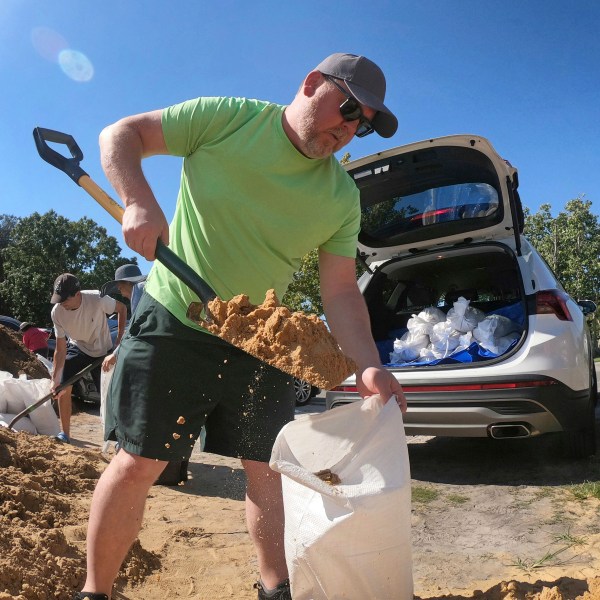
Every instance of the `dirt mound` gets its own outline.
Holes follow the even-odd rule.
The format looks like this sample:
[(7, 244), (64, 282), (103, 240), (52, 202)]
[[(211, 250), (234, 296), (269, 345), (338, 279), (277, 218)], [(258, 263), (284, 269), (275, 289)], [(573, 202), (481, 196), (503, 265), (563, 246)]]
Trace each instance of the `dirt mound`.
[(226, 302), (216, 298), (207, 305), (213, 322), (207, 324), (200, 316), (201, 305), (192, 304), (187, 315), (214, 334), (251, 355), (297, 378), (305, 380), (322, 389), (329, 389), (341, 383), (347, 376), (356, 371), (357, 365), (341, 351), (336, 341), (321, 319), (314, 315), (291, 311), (280, 304), (274, 290), (268, 290), (264, 302), (259, 305), (251, 304), (247, 295), (239, 295)]
[[(3, 534), (0, 538), (0, 600), (15, 598), (22, 600), (70, 600), (74, 591), (79, 589), (85, 578), (85, 527), (81, 524), (87, 521), (87, 508), (76, 500), (82, 494), (89, 495), (106, 464), (99, 454), (59, 443), (51, 438), (20, 433), (0, 428), (0, 529)], [(161, 566), (158, 556), (145, 551), (137, 541), (132, 548), (120, 573), (120, 580), (132, 582), (139, 581)]]
[(10, 372), (14, 377), (18, 377), (22, 373), (33, 379), (41, 379), (50, 377), (48, 371), (36, 356), (24, 346), (18, 333), (0, 325), (0, 371)]
[[(485, 591), (475, 590), (470, 596), (456, 595), (445, 595), (428, 598), (423, 600), (600, 600), (600, 576), (587, 580), (580, 580), (564, 577), (554, 582), (540, 581), (533, 583), (528, 583), (516, 581), (502, 582)], [(417, 595), (414, 600), (421, 600)]]

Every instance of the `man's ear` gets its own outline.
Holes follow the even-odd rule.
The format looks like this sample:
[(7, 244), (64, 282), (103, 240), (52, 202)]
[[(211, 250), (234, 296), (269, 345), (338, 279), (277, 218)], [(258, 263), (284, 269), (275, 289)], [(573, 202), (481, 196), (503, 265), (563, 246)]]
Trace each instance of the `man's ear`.
[(324, 81), (324, 78), (321, 72), (315, 70), (310, 72), (306, 77), (302, 85), (302, 90), (305, 96), (312, 97), (315, 93), (317, 89)]

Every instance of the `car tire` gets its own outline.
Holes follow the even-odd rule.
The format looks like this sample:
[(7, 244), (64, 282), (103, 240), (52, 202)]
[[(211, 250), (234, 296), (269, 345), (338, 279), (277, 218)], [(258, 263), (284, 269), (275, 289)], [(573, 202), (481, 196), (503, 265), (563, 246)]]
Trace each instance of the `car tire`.
[(562, 434), (563, 448), (564, 455), (568, 458), (579, 459), (586, 458), (595, 454), (597, 449), (596, 423), (597, 385), (595, 374), (593, 371), (591, 381), (588, 422), (587, 426), (582, 430), (570, 431), (566, 431)]
[(314, 395), (313, 390), (315, 389), (309, 382), (300, 379), (294, 378), (294, 390), (296, 398), (296, 406), (303, 406), (309, 404), (311, 400)]
[(82, 402), (98, 405), (100, 404), (100, 395), (91, 377), (83, 377), (73, 384), (73, 397)]

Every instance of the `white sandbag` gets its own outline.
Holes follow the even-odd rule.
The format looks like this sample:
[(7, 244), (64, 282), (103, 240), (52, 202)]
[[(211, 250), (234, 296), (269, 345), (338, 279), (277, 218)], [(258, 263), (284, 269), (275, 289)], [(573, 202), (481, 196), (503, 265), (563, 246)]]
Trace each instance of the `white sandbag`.
[(403, 362), (413, 360), (419, 356), (420, 350), (428, 345), (430, 337), (424, 334), (413, 333), (409, 331), (403, 335), (401, 339), (396, 339), (393, 344), (393, 350), (390, 354), (390, 363)]
[(407, 323), (407, 327), (410, 332), (416, 335), (430, 335), (433, 325), (446, 319), (445, 313), (439, 309), (434, 307), (429, 307), (424, 309), (417, 315), (413, 314)]
[[(6, 400), (6, 412), (16, 415), (51, 392), (51, 379), (39, 379), (11, 378), (0, 379), (0, 396)], [(37, 432), (42, 435), (54, 436), (58, 434), (60, 430), (58, 419), (49, 399), (31, 412), (29, 416)]]
[(465, 333), (473, 330), (485, 317), (485, 313), (477, 308), (469, 306), (469, 300), (461, 296), (453, 303), (453, 307), (448, 312), (446, 319), (454, 329), (462, 333)]
[(432, 325), (442, 321), (446, 320), (446, 316), (444, 312), (440, 309), (435, 307), (427, 307), (420, 312), (417, 316), (422, 320)]
[[(32, 422), (28, 416), (22, 418), (13, 426), (13, 430), (18, 431), (23, 431), (32, 434), (37, 434), (37, 430)], [(17, 414), (13, 414), (0, 412), (0, 426), (8, 428), (9, 425), (16, 415)]]
[(0, 380), (0, 396), (4, 398), (6, 402), (6, 412), (13, 414), (17, 414), (26, 408), (25, 400), (28, 394), (27, 390), (22, 383), (27, 381), (16, 378), (12, 377)]
[[(281, 473), (285, 516), (285, 551), (293, 600), (380, 599), (411, 600), (413, 596), (411, 540), (410, 536), (411, 504), (410, 476), (407, 449), (401, 412), (393, 398), (384, 405), (378, 395), (318, 415), (303, 415), (285, 426), (277, 436), (270, 462), (271, 468)], [(331, 485), (314, 474), (326, 469), (339, 478), (339, 483)]]
[(492, 339), (506, 336), (510, 333), (519, 332), (521, 331), (521, 327), (509, 318), (502, 315), (493, 314), (488, 316), (478, 324), (477, 328), (473, 332), (475, 339), (481, 343), (491, 342)]
[(462, 333), (456, 330), (449, 321), (444, 321), (433, 326), (430, 338), (431, 343), (429, 347), (435, 358), (445, 358), (455, 351), (459, 344)]
[[(58, 418), (52, 404), (51, 398), (50, 398), (32, 411), (29, 415), (29, 417), (35, 426), (38, 434), (55, 437), (61, 430)], [(27, 381), (29, 393), (25, 399), (26, 406), (30, 406), (51, 392), (51, 379), (35, 379)]]

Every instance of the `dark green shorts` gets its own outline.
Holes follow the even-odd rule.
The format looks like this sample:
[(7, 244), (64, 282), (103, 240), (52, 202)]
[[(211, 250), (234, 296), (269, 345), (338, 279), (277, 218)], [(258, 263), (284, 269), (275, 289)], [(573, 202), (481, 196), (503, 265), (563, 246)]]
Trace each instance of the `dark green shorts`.
[(133, 454), (161, 460), (179, 460), (188, 459), (202, 426), (206, 426), (205, 451), (226, 456), (268, 462), (274, 441), (281, 428), (294, 418), (295, 398), (292, 378), (216, 337), (185, 326), (148, 294), (144, 293), (121, 344), (107, 400), (105, 423), (105, 439), (117, 440), (122, 447)]

